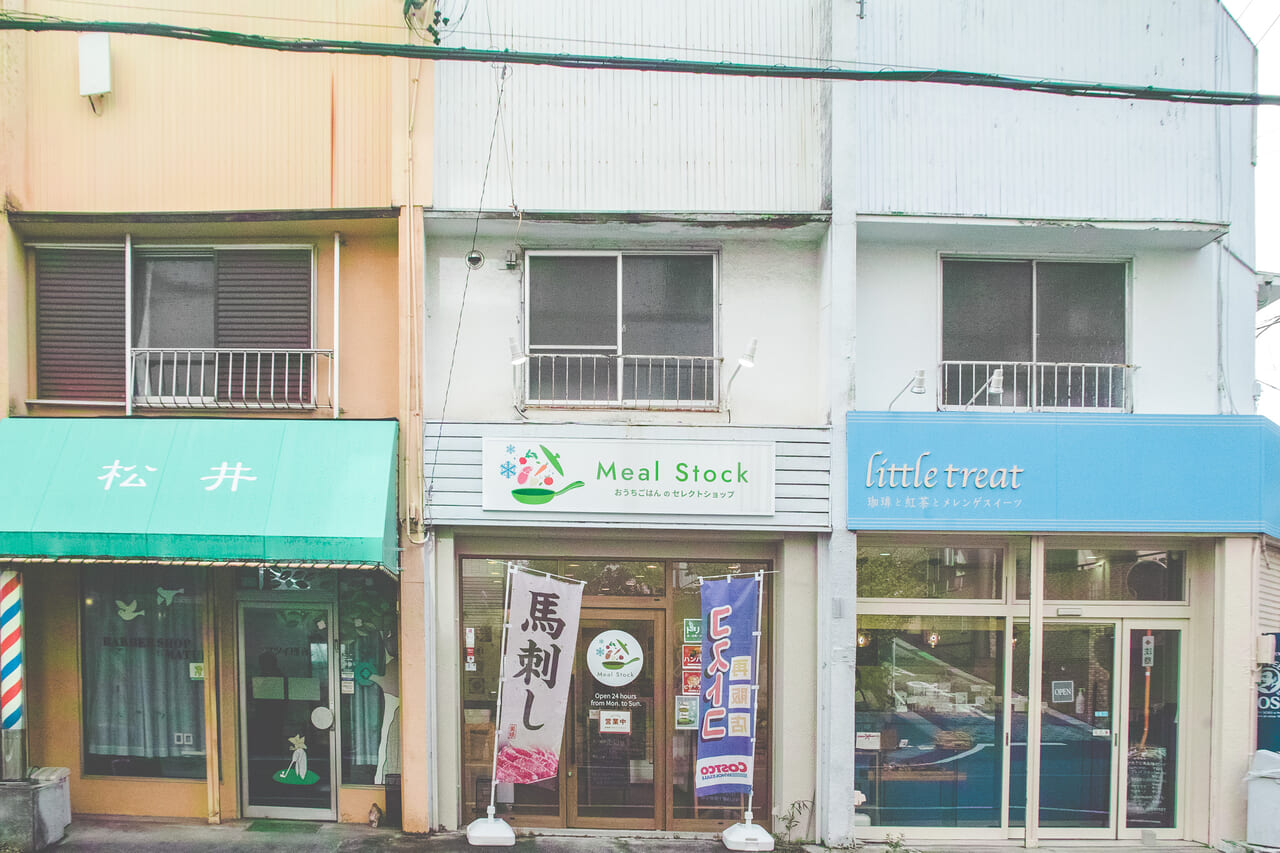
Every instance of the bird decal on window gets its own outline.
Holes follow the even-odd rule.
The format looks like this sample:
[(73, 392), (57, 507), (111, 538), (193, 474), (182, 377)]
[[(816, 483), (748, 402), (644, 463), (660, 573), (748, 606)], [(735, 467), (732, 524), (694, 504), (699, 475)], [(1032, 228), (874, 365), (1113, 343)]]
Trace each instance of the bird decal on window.
[(127, 604), (119, 600), (115, 602), (118, 609), (118, 616), (124, 621), (129, 622), (145, 614), (145, 610), (141, 611), (137, 610), (137, 602), (136, 599)]

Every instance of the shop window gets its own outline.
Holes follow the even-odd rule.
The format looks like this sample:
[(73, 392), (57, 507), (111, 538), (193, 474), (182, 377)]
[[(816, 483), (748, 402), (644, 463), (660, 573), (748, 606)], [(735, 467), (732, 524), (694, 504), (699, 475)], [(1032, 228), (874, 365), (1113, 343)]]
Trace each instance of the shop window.
[(1002, 598), (1003, 550), (998, 548), (878, 545), (859, 545), (857, 553), (857, 593), (859, 598), (968, 599), (992, 600)]
[(199, 575), (188, 569), (140, 565), (95, 567), (84, 572), (81, 626), (82, 640), (84, 768), (85, 774), (202, 779), (206, 776), (204, 717), (203, 627), (204, 587)]
[(710, 407), (716, 405), (719, 371), (715, 351), (715, 258), (712, 254), (550, 253), (527, 253), (527, 399), (530, 404), (592, 406)]
[(1044, 596), (1045, 600), (1181, 602), (1185, 600), (1186, 551), (1175, 550), (1069, 549), (1045, 548), (1045, 585)]
[(1001, 825), (1002, 755), (1006, 722), (1002, 695), (1004, 676), (1004, 620), (999, 618), (862, 615), (858, 617), (855, 711), (855, 787), (868, 797), (862, 809), (874, 826), (997, 827)]
[[(746, 805), (746, 795), (725, 793), (695, 798), (695, 771), (698, 731), (694, 728), (681, 727), (678, 722), (672, 741), (671, 763), (673, 817), (678, 820), (720, 821), (727, 824), (740, 820)], [(684, 672), (699, 673), (685, 659), (684, 649), (685, 625), (701, 621), (700, 578), (730, 574), (748, 577), (769, 567), (765, 564), (710, 562), (680, 562), (675, 564), (676, 592), (673, 603), (674, 629), (676, 640), (671, 666), (673, 695), (689, 695), (684, 683)], [(762, 687), (771, 683), (770, 660), (767, 651), (772, 634), (768, 594), (770, 587), (766, 577), (760, 627), (762, 638), (758, 678), (757, 707), (753, 810), (760, 814), (770, 814), (769, 762), (771, 711), (769, 690)]]
[(945, 407), (969, 408), (1126, 410), (1129, 404), (1130, 366), (1126, 364), (1126, 267), (1125, 263), (946, 259), (942, 263), (943, 296), (941, 404)]
[(338, 603), (341, 685), (341, 716), (342, 780), (348, 784), (385, 784), (387, 775), (401, 773), (399, 666), (397, 595), (394, 582), (380, 574), (369, 572), (341, 572)]
[[(135, 247), (132, 276), (126, 279), (124, 251), (83, 248), (37, 248), (35, 252), (37, 394), (47, 400), (123, 402), (128, 390), (133, 406), (159, 408), (305, 408), (327, 404), (330, 352), (311, 349), (313, 251), (306, 248), (264, 247), (247, 249)], [(132, 325), (126, 330), (126, 302)]]

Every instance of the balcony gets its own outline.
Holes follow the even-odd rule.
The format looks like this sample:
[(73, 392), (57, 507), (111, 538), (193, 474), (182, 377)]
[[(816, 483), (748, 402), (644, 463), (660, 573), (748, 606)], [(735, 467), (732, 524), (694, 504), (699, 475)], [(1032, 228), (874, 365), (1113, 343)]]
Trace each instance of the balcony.
[(719, 406), (719, 386), (721, 359), (713, 356), (622, 355), (585, 352), (557, 352), (553, 353), (530, 353), (522, 371), (523, 397), (526, 405), (550, 408), (613, 408), (655, 410), (716, 410)]
[(1132, 364), (945, 361), (939, 365), (939, 408), (943, 410), (1062, 411), (1126, 412), (1131, 410)]
[(195, 349), (157, 348), (135, 348), (130, 351), (128, 384), (131, 408), (166, 409), (307, 410), (334, 407), (334, 359), (332, 350), (199, 348)]

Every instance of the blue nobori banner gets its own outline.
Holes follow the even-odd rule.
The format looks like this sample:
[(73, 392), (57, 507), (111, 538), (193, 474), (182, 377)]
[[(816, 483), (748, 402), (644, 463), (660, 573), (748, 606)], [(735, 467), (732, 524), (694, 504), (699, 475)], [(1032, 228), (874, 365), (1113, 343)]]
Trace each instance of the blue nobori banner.
[(698, 740), (695, 789), (697, 796), (725, 793), (749, 793), (752, 787), (754, 747), (754, 685), (758, 647), (756, 635), (758, 625), (761, 578), (757, 575), (704, 581), (701, 588), (702, 626), (701, 714)]

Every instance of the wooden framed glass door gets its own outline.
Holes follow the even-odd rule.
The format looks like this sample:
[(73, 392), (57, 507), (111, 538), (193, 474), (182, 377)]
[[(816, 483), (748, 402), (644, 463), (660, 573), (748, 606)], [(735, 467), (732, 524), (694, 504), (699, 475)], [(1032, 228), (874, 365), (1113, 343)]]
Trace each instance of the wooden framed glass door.
[(665, 611), (626, 609), (582, 609), (565, 741), (568, 753), (562, 776), (568, 826), (586, 828), (661, 829), (661, 816), (665, 814), (666, 753), (669, 749), (667, 730)]

